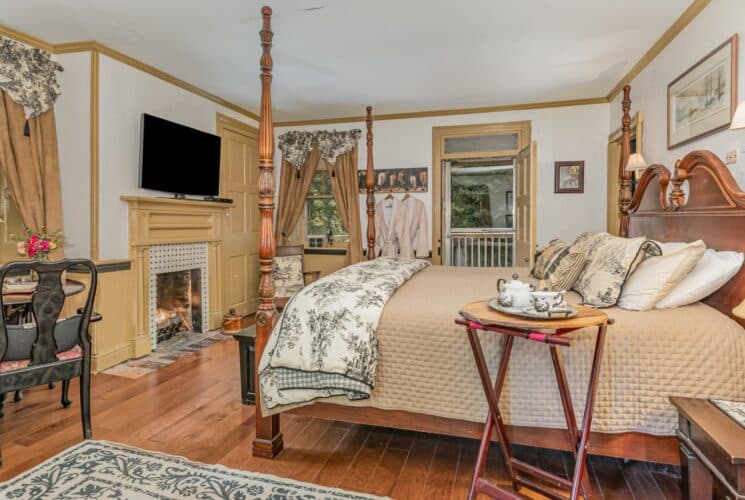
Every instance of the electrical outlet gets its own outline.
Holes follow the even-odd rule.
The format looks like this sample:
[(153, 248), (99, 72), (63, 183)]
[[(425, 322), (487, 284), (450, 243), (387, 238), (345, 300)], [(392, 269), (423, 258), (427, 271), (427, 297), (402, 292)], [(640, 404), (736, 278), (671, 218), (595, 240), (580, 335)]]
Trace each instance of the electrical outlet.
[(737, 164), (737, 163), (739, 159), (739, 149), (735, 148), (726, 152), (725, 159), (725, 164), (730, 165)]

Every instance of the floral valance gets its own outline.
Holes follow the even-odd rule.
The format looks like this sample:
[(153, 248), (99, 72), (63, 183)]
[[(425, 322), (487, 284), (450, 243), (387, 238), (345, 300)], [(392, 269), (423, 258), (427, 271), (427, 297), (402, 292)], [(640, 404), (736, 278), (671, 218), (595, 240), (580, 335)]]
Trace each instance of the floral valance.
[(52, 107), (56, 99), (61, 93), (56, 77), (56, 71), (63, 71), (62, 66), (53, 60), (48, 52), (5, 37), (0, 36), (0, 89), (6, 92), (13, 101), (23, 106), (27, 119), (40, 115)]
[(351, 151), (356, 146), (361, 133), (361, 129), (354, 129), (349, 131), (329, 131), (323, 130), (310, 132), (306, 131), (289, 131), (279, 136), (279, 147), (283, 155), (283, 160), (299, 168), (304, 165), (311, 150), (315, 147), (321, 152), (321, 158), (332, 164), (335, 163), (337, 157)]

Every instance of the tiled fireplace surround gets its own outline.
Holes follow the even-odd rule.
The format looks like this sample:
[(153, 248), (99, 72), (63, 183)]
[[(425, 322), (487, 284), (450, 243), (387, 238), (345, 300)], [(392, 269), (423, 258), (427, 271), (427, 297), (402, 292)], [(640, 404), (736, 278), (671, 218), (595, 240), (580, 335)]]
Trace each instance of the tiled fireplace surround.
[(155, 345), (155, 278), (158, 273), (199, 268), (201, 276), (202, 325), (204, 331), (220, 326), (223, 313), (223, 281), (222, 277), (223, 239), (226, 212), (233, 205), (220, 203), (134, 196), (123, 196), (129, 207), (129, 243), (134, 277), (135, 307), (134, 358), (148, 354)]

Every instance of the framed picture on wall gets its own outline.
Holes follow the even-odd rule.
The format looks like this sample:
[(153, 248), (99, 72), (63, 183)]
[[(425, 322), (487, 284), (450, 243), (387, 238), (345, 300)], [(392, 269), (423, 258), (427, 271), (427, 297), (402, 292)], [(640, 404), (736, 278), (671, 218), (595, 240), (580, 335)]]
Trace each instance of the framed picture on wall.
[[(428, 170), (425, 166), (420, 168), (382, 169), (375, 169), (375, 191), (384, 193), (407, 192), (428, 192)], [(358, 170), (358, 182), (360, 194), (366, 192), (366, 170)]]
[(737, 104), (737, 65), (738, 35), (736, 34), (697, 62), (669, 84), (667, 88), (667, 131), (668, 149), (674, 148), (706, 135), (722, 130), (729, 126)]
[(584, 161), (557, 161), (555, 164), (555, 193), (584, 193)]

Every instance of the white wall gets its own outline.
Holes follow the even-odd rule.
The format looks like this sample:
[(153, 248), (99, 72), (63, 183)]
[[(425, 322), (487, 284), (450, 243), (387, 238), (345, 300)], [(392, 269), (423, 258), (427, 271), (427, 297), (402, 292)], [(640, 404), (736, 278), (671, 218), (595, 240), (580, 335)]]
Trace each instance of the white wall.
[(90, 73), (90, 52), (57, 55), (55, 59), (64, 67), (64, 71), (57, 75), (63, 92), (55, 104), (62, 197), (64, 234), (69, 245), (65, 252), (67, 257), (90, 257)]
[[(431, 185), (432, 141), (432, 127), (530, 120), (532, 124), (532, 138), (538, 142), (537, 189), (537, 228), (538, 244), (544, 243), (557, 236), (571, 240), (582, 231), (591, 230), (600, 231), (605, 229), (606, 217), (607, 124), (609, 119), (609, 104), (593, 105), (491, 113), (379, 121), (374, 123), (374, 160), (376, 169), (428, 167)], [(585, 194), (554, 194), (554, 161), (585, 160)], [(358, 128), (363, 130), (359, 150), (359, 168), (364, 169), (366, 164), (365, 123), (354, 123), (295, 127), (291, 129), (310, 130), (323, 128), (342, 130)], [(423, 200), (430, 215), (429, 231), (431, 240), (432, 193), (430, 184), (430, 192), (412, 195)], [(365, 196), (360, 195), (363, 240), (366, 228)], [(291, 128), (277, 128), (275, 132), (277, 136)], [(278, 154), (275, 160), (279, 176), (280, 158)]]
[(219, 112), (257, 127), (256, 121), (234, 112), (215, 103), (113, 59), (102, 55), (100, 59), (99, 108), (99, 177), (100, 181), (99, 198), (99, 259), (115, 259), (128, 257), (127, 203), (120, 200), (121, 194), (155, 196), (159, 193), (138, 188), (140, 135), (140, 122), (142, 113), (148, 113), (211, 133), (216, 133), (216, 113)]
[[(738, 93), (740, 101), (745, 100), (745, 52), (743, 48), (745, 4), (742, 0), (714, 0), (639, 74), (631, 83), (632, 114), (640, 109), (644, 111), (643, 155), (648, 163), (661, 163), (672, 169), (676, 160), (693, 150), (709, 149), (723, 159), (727, 151), (737, 148), (742, 152), (738, 164), (730, 167), (741, 187), (745, 188), (745, 130), (732, 131), (726, 130), (699, 139), (671, 150), (667, 150), (667, 85), (694, 64), (734, 34), (739, 33), (740, 40), (738, 70)], [(613, 131), (620, 127), (621, 113), (621, 94), (611, 104), (609, 131)]]

